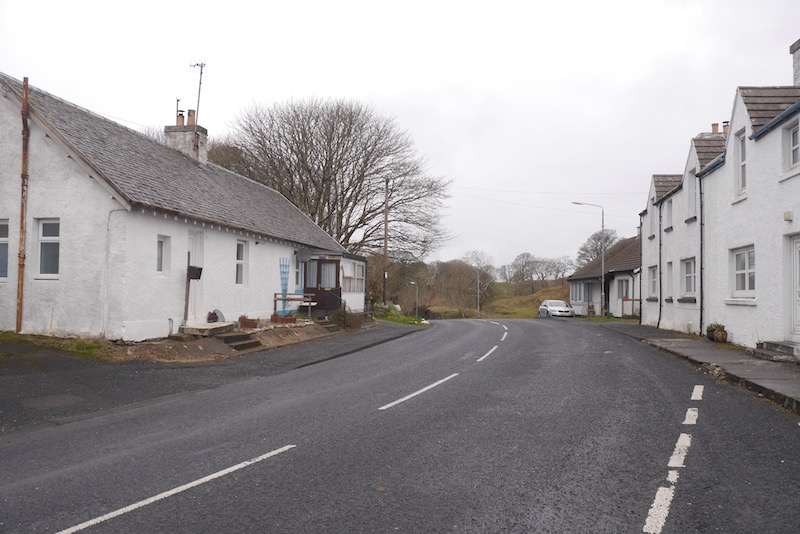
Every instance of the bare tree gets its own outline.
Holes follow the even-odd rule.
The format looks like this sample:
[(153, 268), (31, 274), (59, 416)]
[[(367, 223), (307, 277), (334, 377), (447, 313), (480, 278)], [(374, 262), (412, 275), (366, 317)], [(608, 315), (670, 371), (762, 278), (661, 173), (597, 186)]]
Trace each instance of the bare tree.
[(388, 217), (389, 247), (394, 257), (419, 259), (449, 238), (439, 219), (440, 211), (447, 196), (448, 179), (427, 175), (424, 160), (418, 156), (409, 135), (399, 129), (394, 119), (383, 117), (367, 106), (351, 101), (311, 101), (293, 102), (268, 108), (255, 105), (237, 118), (232, 135), (221, 143), (215, 143), (209, 151), (209, 160), (277, 189), (338, 241), (354, 253), (383, 250), (385, 193), (388, 187)]
[[(582, 267), (594, 259), (600, 257), (602, 251), (603, 235), (603, 231), (597, 231), (590, 236), (581, 246), (578, 251), (576, 262), (578, 267)], [(605, 237), (605, 249), (607, 250), (620, 239), (617, 236), (616, 230), (605, 229), (604, 233)]]
[(569, 256), (562, 256), (553, 260), (554, 276), (557, 280), (561, 280), (561, 284), (563, 285), (565, 280), (566, 275), (574, 269), (574, 264)]
[(531, 294), (533, 294), (535, 290), (534, 283), (535, 279), (534, 274), (534, 267), (535, 257), (531, 254), (526, 252), (518, 255), (512, 263), (513, 277), (513, 281), (518, 284), (524, 284), (529, 285)]

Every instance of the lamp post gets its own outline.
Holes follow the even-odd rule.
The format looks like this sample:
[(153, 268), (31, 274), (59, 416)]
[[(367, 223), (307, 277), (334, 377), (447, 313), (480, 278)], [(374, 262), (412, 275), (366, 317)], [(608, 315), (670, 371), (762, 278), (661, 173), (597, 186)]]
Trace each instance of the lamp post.
[(596, 207), (601, 208), (601, 278), (601, 315), (605, 316), (605, 283), (604, 285), (605, 270), (604, 266), (605, 260), (605, 245), (604, 222), (604, 208), (600, 205), (573, 201), (572, 204)]
[(415, 286), (415, 293), (416, 291), (415, 300), (415, 322), (419, 322), (418, 315), (418, 285), (415, 281), (411, 281), (410, 284)]

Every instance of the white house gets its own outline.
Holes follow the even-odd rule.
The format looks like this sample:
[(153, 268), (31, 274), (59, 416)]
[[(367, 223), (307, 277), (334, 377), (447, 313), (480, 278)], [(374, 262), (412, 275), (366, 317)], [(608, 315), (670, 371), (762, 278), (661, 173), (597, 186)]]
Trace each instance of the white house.
[(321, 312), (346, 306), (355, 311), (364, 311), (365, 259), (349, 253), (277, 191), (207, 162), (206, 130), (179, 116), (176, 125), (164, 128), (168, 146), (10, 77), (0, 73), (0, 241), (0, 329), (27, 333), (88, 336), (137, 341), (176, 333), (184, 321), (204, 321), (210, 311), (219, 310), (226, 319), (270, 317), (276, 307), (280, 315), (297, 308), (297, 302), (274, 301), (275, 294), (312, 293)]
[(794, 65), (794, 85), (778, 87), (739, 87), (736, 92), (731, 119), (722, 133), (703, 134), (694, 140), (681, 182), (662, 195), (655, 192), (655, 177), (646, 211), (641, 214), (643, 267), (647, 286), (644, 292), (647, 301), (642, 312), (642, 323), (700, 334), (709, 323), (722, 323), (728, 332), (728, 340), (751, 348), (765, 342), (783, 344), (800, 343), (800, 220), (800, 170), (800, 40), (790, 47)]
[(640, 242), (638, 236), (618, 241), (605, 252), (605, 261), (599, 256), (578, 269), (568, 279), (570, 286), (570, 302), (578, 316), (601, 315), (601, 297), (602, 289), (600, 281), (602, 267), (605, 263), (604, 281), (605, 285), (605, 308), (611, 315), (618, 317), (638, 315), (641, 298), (641, 293), (639, 288)]
[(718, 131), (718, 124), (713, 124), (711, 133), (702, 133), (692, 139), (683, 175), (653, 175), (647, 209), (640, 214), (642, 232), (642, 266), (645, 273), (643, 292), (645, 298), (641, 319), (643, 324), (686, 332), (698, 332), (702, 321), (702, 279), (701, 228), (704, 223), (701, 200), (701, 187), (697, 175), (724, 150), (726, 133)]

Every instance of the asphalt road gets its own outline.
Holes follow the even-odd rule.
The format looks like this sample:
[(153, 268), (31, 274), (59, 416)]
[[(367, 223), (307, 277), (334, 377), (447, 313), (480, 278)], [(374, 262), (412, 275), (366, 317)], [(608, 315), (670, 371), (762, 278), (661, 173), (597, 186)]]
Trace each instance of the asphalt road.
[(88, 532), (759, 532), (796, 532), (800, 526), (800, 428), (789, 414), (739, 388), (713, 380), (676, 359), (625, 336), (585, 322), (556, 319), (504, 321), (449, 321), (391, 342), (322, 363), (269, 376), (255, 374), (199, 390), (161, 397), (101, 416), (10, 435), (0, 443), (0, 532), (54, 532), (76, 528)]

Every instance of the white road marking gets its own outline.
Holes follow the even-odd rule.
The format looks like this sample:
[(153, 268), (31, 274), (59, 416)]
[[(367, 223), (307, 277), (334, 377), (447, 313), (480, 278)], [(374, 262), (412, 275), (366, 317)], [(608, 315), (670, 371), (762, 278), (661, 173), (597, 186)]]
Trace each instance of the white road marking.
[(502, 325), (504, 330), (506, 330), (507, 332), (508, 329), (506, 325)]
[(496, 325), (500, 326), (500, 323), (498, 323), (494, 321), (490, 321), (490, 323)]
[(675, 470), (670, 470), (667, 477), (667, 481), (671, 483), (673, 485), (677, 484), (679, 476), (679, 471)]
[(200, 485), (215, 479), (226, 475), (264, 460), (296, 447), (296, 445), (288, 445), (277, 449), (263, 455), (241, 463), (181, 486), (117, 510), (96, 518), (59, 532), (58, 534), (68, 534), (80, 531), (108, 520), (151, 504)]
[(704, 386), (700, 385), (696, 385), (693, 390), (691, 398), (691, 400), (696, 401), (702, 400), (704, 388)]
[(499, 346), (495, 346), (483, 356), (477, 360), (477, 362), (481, 362), (482, 361), (494, 352), (498, 347)]
[(441, 380), (411, 394), (379, 408), (379, 410), (385, 410), (395, 406), (412, 398), (433, 388), (438, 386), (451, 379), (459, 375), (455, 373)]
[(672, 455), (668, 463), (668, 467), (676, 468), (679, 467), (684, 467), (684, 461), (691, 443), (691, 435), (682, 433), (679, 437)]
[(698, 415), (698, 408), (689, 408), (686, 413), (685, 418), (683, 422), (684, 425), (694, 425), (697, 423)]
[(656, 495), (648, 514), (646, 522), (643, 528), (643, 532), (651, 534), (659, 534), (662, 530), (665, 524), (669, 511), (672, 500), (674, 496), (675, 486), (668, 487), (670, 488), (660, 487), (657, 491)]
[(504, 331), (503, 337), (502, 335), (501, 341), (504, 341), (506, 338), (508, 334), (507, 330), (505, 333)]

